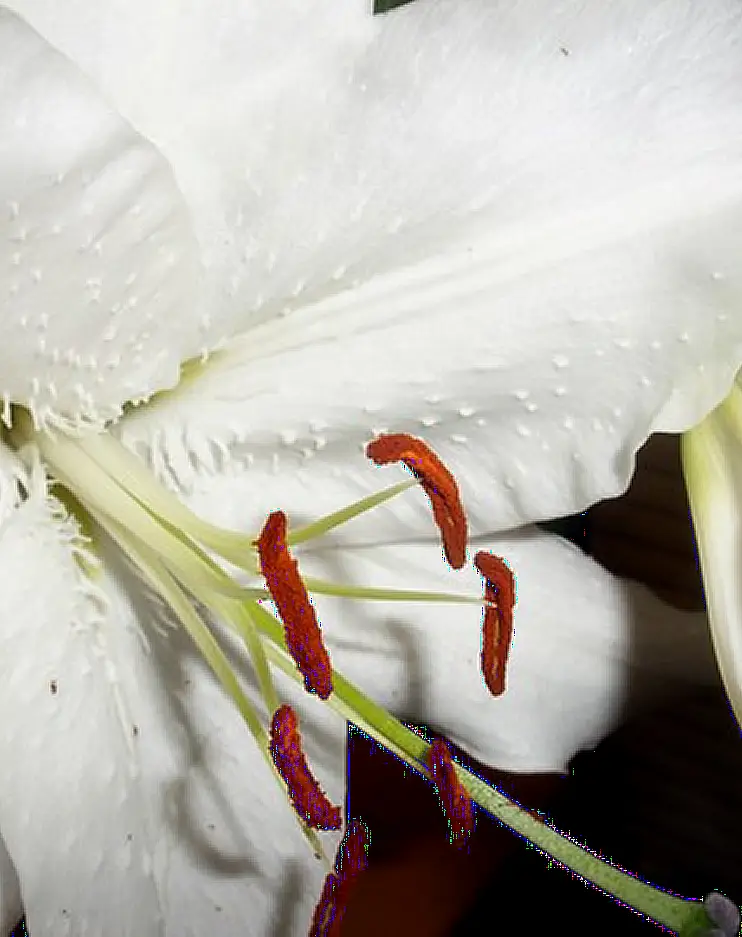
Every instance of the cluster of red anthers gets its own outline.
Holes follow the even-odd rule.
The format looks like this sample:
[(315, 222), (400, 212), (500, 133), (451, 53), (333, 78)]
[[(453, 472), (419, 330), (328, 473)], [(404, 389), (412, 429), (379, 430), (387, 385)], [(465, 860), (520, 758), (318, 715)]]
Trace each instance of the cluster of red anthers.
[[(440, 532), (446, 557), (452, 568), (459, 569), (465, 565), (466, 557), (467, 522), (455, 479), (438, 457), (423, 441), (404, 434), (391, 434), (377, 437), (366, 447), (366, 454), (377, 464), (383, 465), (395, 461), (403, 462), (420, 482), (431, 503), (434, 517)], [(485, 609), (483, 621), (481, 663), (483, 676), (487, 686), (494, 696), (502, 695), (505, 687), (505, 667), (512, 638), (515, 584), (512, 572), (502, 559), (491, 554), (481, 551), (475, 555), (474, 565), (485, 579), (485, 598), (490, 604)]]
[(316, 907), (310, 930), (309, 937), (338, 937), (342, 920), (347, 904), (347, 895), (356, 876), (367, 867), (368, 831), (360, 821), (354, 820), (348, 827), (336, 855), (334, 872), (329, 873), (325, 880), (320, 899)]
[(291, 706), (281, 705), (273, 714), (270, 737), (270, 747), (272, 758), (279, 773), (288, 787), (294, 808), (310, 827), (322, 830), (336, 830), (341, 828), (341, 810), (331, 803), (310, 771), (302, 750), (297, 717)]
[[(332, 694), (332, 669), (312, 602), (287, 545), (287, 518), (282, 511), (270, 514), (256, 543), (262, 573), (284, 625), (287, 648), (304, 678), (306, 689), (325, 700)], [(423, 441), (405, 434), (378, 435), (366, 448), (366, 455), (378, 465), (401, 461), (419, 481), (430, 502), (447, 561), (452, 568), (461, 569), (466, 563), (467, 522), (455, 479), (434, 452)], [(481, 669), (487, 687), (495, 697), (504, 693), (506, 661), (512, 638), (515, 585), (513, 574), (502, 558), (479, 551), (473, 563), (486, 582), (481, 651)], [(277, 768), (288, 787), (294, 807), (307, 824), (318, 829), (340, 829), (341, 823), (340, 809), (332, 805), (309, 770), (301, 748), (296, 715), (289, 706), (282, 705), (273, 714), (271, 730), (271, 753)], [(349, 884), (365, 864), (366, 834), (360, 824), (350, 825), (336, 860), (336, 872), (328, 875), (312, 926), (311, 937), (336, 937)], [(450, 824), (453, 842), (461, 846), (473, 829), (473, 806), (455, 771), (448, 747), (443, 739), (436, 739), (427, 751), (428, 766)]]

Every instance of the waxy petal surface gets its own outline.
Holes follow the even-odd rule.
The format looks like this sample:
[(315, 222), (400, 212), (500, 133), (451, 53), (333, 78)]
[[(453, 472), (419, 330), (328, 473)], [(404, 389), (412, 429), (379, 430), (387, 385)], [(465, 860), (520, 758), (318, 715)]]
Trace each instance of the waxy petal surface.
[[(230, 189), (235, 204), (249, 206), (232, 230), (235, 244), (249, 234), (260, 246), (237, 275), (243, 338), (152, 412), (143, 411), (121, 431), (128, 444), (150, 451), (156, 463), (181, 466), (183, 485), (222, 451), (268, 472), (296, 473), (318, 494), (326, 476), (342, 470), (363, 494), (377, 485), (373, 471), (354, 457), (378, 430), (423, 436), (457, 474), (475, 533), (574, 512), (625, 489), (633, 470), (635, 452), (653, 430), (682, 431), (697, 422), (724, 396), (742, 359), (742, 274), (738, 260), (742, 236), (742, 56), (742, 10), (734, 0), (557, 4), (539, 0), (507, 4), (435, 0), (411, 4), (380, 19), (375, 36), (352, 54), (343, 82), (332, 84), (324, 119), (309, 129), (291, 108), (273, 113), (269, 126), (302, 127), (302, 171), (283, 175), (279, 147), (249, 165), (258, 189), (269, 193), (286, 180), (285, 199), (264, 204)], [(381, 537), (411, 534), (409, 526), (380, 529)]]
[(0, 416), (8, 422), (10, 402), (26, 404), (40, 422), (108, 420), (120, 414), (123, 403), (177, 383), (181, 358), (198, 353), (204, 342), (202, 331), (187, 310), (194, 305), (199, 259), (185, 204), (164, 158), (119, 115), (78, 68), (17, 16), (0, 6), (0, 298)]
[[(356, 161), (360, 115), (354, 116), (359, 100), (365, 50), (382, 25), (366, 0), (275, 0), (205, 0), (175, 5), (168, 0), (105, 0), (99, 3), (71, 0), (62, 7), (51, 0), (13, 0), (8, 4), (81, 67), (122, 114), (165, 155), (188, 202), (205, 266), (197, 320), (206, 322), (212, 344), (223, 340), (253, 321), (271, 316), (300, 293), (323, 291), (343, 259), (335, 254), (342, 228), (359, 229), (349, 216), (360, 200), (369, 198)], [(360, 256), (374, 239), (360, 224), (360, 242), (353, 250)], [(322, 194), (316, 191), (318, 171), (322, 177)]]

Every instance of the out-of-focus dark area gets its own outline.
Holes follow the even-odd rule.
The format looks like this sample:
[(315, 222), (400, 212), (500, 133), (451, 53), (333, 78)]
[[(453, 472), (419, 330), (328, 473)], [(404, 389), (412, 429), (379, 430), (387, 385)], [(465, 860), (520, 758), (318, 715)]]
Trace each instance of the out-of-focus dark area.
[[(543, 809), (556, 826), (637, 875), (673, 892), (697, 899), (716, 889), (742, 904), (742, 738), (720, 686), (718, 690), (689, 691), (687, 695), (626, 725), (593, 752), (582, 752), (573, 760), (569, 776), (514, 776), (482, 771), (525, 806)], [(372, 936), (467, 937), (482, 934), (540, 935), (544, 933), (650, 935), (662, 930), (554, 865), (482, 812), (468, 854), (450, 847), (437, 799), (429, 785), (359, 733), (350, 733), (350, 811), (367, 822), (372, 832), (369, 870), (358, 885), (343, 926), (343, 937)], [(668, 603), (691, 611), (705, 608), (680, 464), (678, 438), (655, 435), (638, 455), (636, 474), (625, 496), (596, 506), (584, 514), (543, 526), (569, 539), (615, 573), (643, 581)]]
[(385, 13), (411, 2), (413, 0), (374, 0), (373, 5), (373, 15), (379, 15)]

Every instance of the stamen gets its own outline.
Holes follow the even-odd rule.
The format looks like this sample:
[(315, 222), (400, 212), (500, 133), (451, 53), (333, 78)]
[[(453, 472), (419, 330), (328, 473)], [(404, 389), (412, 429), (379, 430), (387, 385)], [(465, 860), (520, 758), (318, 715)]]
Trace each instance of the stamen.
[(354, 820), (348, 827), (336, 855), (334, 872), (329, 873), (325, 880), (320, 899), (315, 910), (310, 930), (309, 937), (339, 937), (341, 924), (346, 907), (349, 889), (357, 875), (367, 867), (368, 831), (361, 822)]
[(311, 828), (323, 830), (335, 830), (341, 828), (341, 810), (331, 803), (311, 773), (302, 750), (297, 717), (292, 708), (287, 705), (282, 705), (274, 712), (271, 724), (270, 743), (271, 756), (278, 771), (288, 787), (292, 803), (297, 812)]
[(332, 871), (326, 876), (318, 903), (315, 909), (310, 928), (309, 937), (339, 937), (341, 923), (345, 908), (344, 903), (338, 900), (341, 881)]
[(451, 754), (444, 739), (438, 738), (433, 741), (428, 751), (427, 759), (443, 808), (448, 820), (453, 844), (459, 847), (463, 846), (474, 829), (473, 808), (471, 798), (456, 774)]
[(486, 684), (493, 695), (498, 696), (504, 693), (506, 666), (513, 634), (513, 609), (515, 602), (515, 580), (512, 572), (503, 559), (492, 554), (481, 551), (474, 557), (474, 565), (486, 581), (484, 598), (494, 604), (485, 607), (483, 621), (481, 660), (482, 673)]
[(434, 519), (440, 532), (447, 561), (452, 568), (461, 569), (466, 561), (467, 521), (455, 479), (435, 453), (420, 439), (404, 434), (384, 434), (371, 441), (366, 448), (366, 455), (379, 466), (398, 461), (403, 462), (411, 473), (417, 478), (430, 501)]
[(286, 541), (287, 529), (287, 520), (284, 512), (278, 511), (270, 514), (256, 543), (260, 561), (261, 571), (284, 624), (287, 647), (304, 678), (306, 691), (315, 693), (323, 700), (328, 698), (332, 692), (332, 673), (329, 655), (323, 643), (321, 632), (314, 608), (299, 573), (297, 563), (290, 555)]

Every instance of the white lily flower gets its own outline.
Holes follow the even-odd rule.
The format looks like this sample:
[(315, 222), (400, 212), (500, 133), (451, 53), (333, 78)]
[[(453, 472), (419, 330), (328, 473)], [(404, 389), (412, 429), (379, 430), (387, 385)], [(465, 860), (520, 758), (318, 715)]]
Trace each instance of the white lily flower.
[[(480, 611), (469, 607), (378, 602), (367, 606), (321, 595), (315, 600), (334, 665), (385, 706), (436, 727), (482, 760), (512, 770), (561, 770), (578, 747), (593, 745), (617, 723), (632, 683), (645, 698), (667, 692), (675, 679), (716, 679), (703, 616), (669, 611), (645, 590), (614, 579), (567, 544), (529, 528), (505, 536), (496, 532), (577, 510), (627, 487), (636, 450), (653, 430), (687, 430), (722, 400), (742, 359), (742, 323), (735, 310), (742, 204), (739, 86), (742, 13), (734, 0), (575, 3), (421, 0), (386, 17), (372, 18), (366, 0), (202, 0), (186, 5), (157, 0), (17, 0), (0, 9), (0, 201), (5, 205), (0, 326), (0, 391), (11, 432), (0, 463), (0, 616), (3, 638), (0, 746), (0, 925), (8, 927), (24, 905), (32, 937), (73, 935), (299, 934), (305, 932), (324, 876), (238, 711), (170, 615), (104, 540), (96, 544), (105, 563), (94, 576), (76, 524), (49, 489), (50, 472), (111, 525), (154, 568), (158, 552), (195, 582), (202, 572), (120, 487), (131, 475), (115, 439), (147, 458), (157, 477), (205, 520), (237, 531), (257, 532), (269, 510), (283, 508), (295, 527), (377, 490), (384, 471), (363, 460), (362, 445), (382, 429), (424, 436), (457, 473), (477, 545), (507, 557), (518, 577), (518, 606), (507, 693), (494, 701), (477, 675)], [(366, 586), (479, 592), (479, 576), (444, 568), (424, 497), (413, 492), (302, 548), (303, 573)], [(278, 673), (275, 686), (300, 714), (309, 760), (334, 803), (343, 800), (345, 723)], [(256, 675), (234, 634), (218, 632), (258, 714), (269, 719)], [(168, 494), (173, 529), (182, 521)]]

